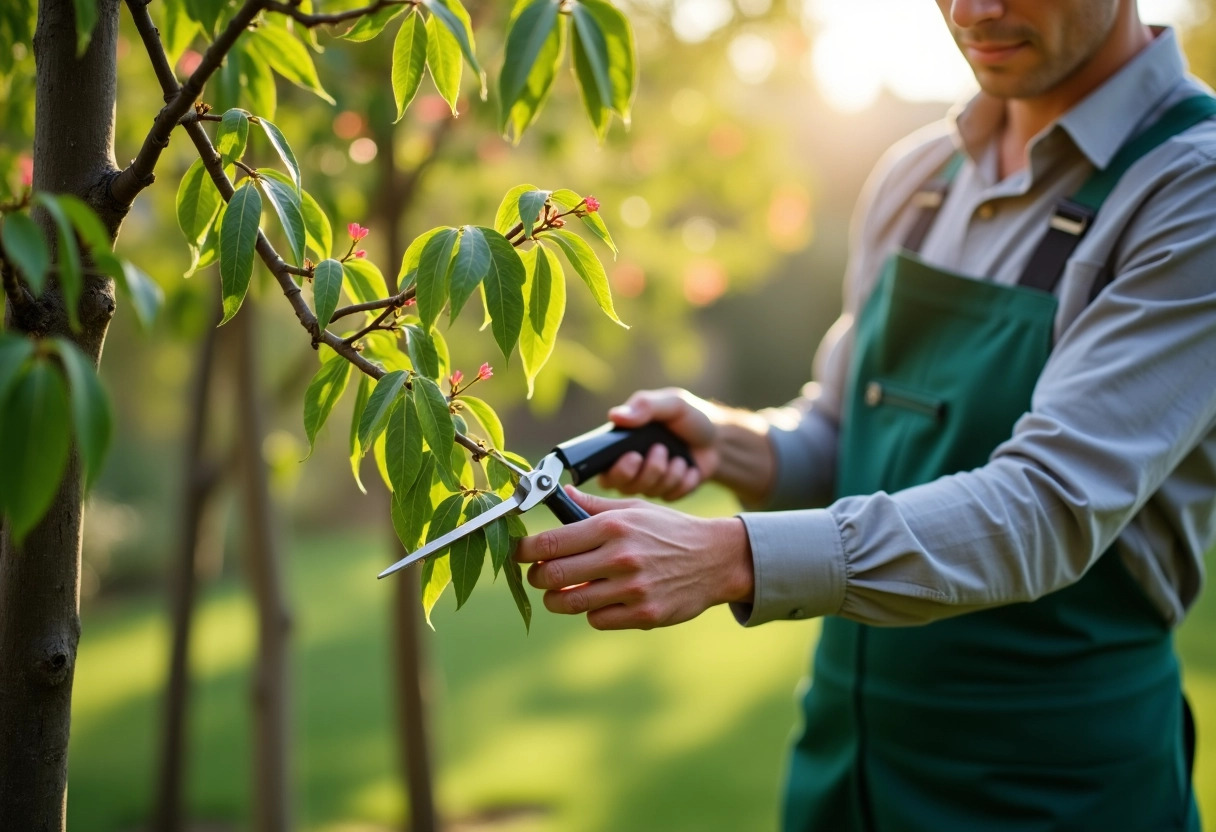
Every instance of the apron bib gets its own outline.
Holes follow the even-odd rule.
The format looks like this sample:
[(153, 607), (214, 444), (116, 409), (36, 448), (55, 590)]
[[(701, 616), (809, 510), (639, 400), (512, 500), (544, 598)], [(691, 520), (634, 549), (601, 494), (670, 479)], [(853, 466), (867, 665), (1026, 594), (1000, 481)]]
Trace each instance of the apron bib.
[[(1171, 631), (1113, 551), (1105, 552), (1078, 583), (1041, 598), (908, 628), (873, 627), (835, 617), (825, 618), (803, 707), (804, 724), (789, 761), (782, 821), (785, 832), (1199, 832), (1184, 737), (1185, 713)], [(1063, 200), (1019, 286), (1000, 285), (936, 269), (909, 252), (892, 256), (856, 324), (856, 346), (840, 441), (837, 496), (895, 491), (983, 465), (1029, 407), (1034, 386), (1050, 353), (1056, 305), (1052, 291), (1075, 245), (1122, 172), (1151, 148), (1216, 111), (1213, 100), (1205, 96), (1183, 102), (1125, 147), (1107, 169), (1097, 172), (1071, 200)], [(915, 222), (908, 248), (918, 248), (932, 221), (932, 207)], [(928, 189), (942, 198), (957, 161)]]

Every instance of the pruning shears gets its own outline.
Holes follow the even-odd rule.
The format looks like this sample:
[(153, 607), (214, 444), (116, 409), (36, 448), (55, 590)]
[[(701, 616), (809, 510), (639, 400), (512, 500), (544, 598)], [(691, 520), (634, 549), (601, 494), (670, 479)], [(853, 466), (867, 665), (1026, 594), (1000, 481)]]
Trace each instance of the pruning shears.
[(560, 476), (564, 470), (570, 471), (572, 482), (576, 485), (609, 469), (625, 453), (635, 450), (645, 455), (654, 444), (664, 444), (671, 455), (684, 458), (690, 465), (694, 463), (688, 445), (661, 423), (653, 422), (638, 428), (622, 428), (609, 423), (558, 445), (532, 470), (526, 470), (498, 454), (496, 458), (519, 476), (518, 484), (509, 498), (423, 546), (381, 572), (377, 578), (383, 578), (446, 549), (458, 540), (504, 516), (524, 513), (543, 503), (562, 524), (569, 524), (591, 516), (570, 499), (560, 485)]

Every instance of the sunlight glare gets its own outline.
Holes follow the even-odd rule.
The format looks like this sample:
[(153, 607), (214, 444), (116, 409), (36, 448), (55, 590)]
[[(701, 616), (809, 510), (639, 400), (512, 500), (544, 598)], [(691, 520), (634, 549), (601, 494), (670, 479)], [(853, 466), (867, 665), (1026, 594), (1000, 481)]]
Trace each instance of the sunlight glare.
[(675, 0), (672, 11), (672, 26), (677, 39), (687, 43), (696, 43), (704, 41), (732, 20), (734, 13), (734, 6), (727, 0)]
[(753, 85), (763, 83), (775, 68), (777, 59), (776, 50), (770, 40), (758, 34), (745, 32), (735, 37), (728, 46), (728, 57), (737, 77), (744, 83)]

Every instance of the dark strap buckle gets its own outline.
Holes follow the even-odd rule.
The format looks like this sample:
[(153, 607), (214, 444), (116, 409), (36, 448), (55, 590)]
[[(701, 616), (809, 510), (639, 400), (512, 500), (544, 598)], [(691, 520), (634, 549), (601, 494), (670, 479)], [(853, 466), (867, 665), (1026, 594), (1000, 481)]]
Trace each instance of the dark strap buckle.
[(1094, 211), (1087, 207), (1068, 199), (1062, 199), (1057, 205), (1049, 224), (1052, 228), (1079, 238), (1086, 232), (1095, 215)]

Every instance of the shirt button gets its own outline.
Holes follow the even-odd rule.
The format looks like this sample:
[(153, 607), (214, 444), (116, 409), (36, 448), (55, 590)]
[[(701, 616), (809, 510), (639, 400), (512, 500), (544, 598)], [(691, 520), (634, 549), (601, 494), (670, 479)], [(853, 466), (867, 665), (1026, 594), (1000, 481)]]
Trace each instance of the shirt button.
[(864, 401), (869, 407), (874, 407), (881, 403), (883, 396), (883, 387), (877, 382), (871, 382), (867, 384), (864, 393)]
[(805, 612), (802, 608), (797, 608), (790, 611), (789, 618), (795, 620), (805, 618)]
[(976, 212), (981, 219), (986, 220), (991, 219), (995, 214), (996, 209), (991, 202), (980, 205)]

